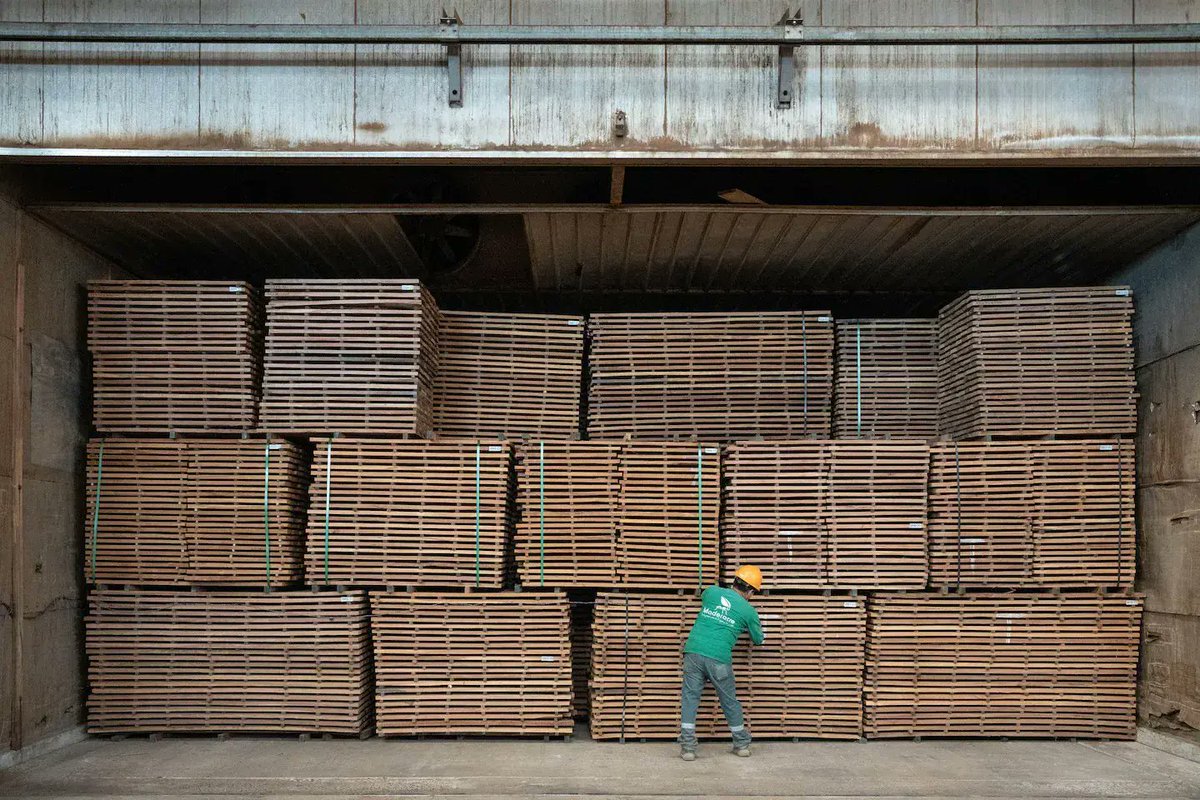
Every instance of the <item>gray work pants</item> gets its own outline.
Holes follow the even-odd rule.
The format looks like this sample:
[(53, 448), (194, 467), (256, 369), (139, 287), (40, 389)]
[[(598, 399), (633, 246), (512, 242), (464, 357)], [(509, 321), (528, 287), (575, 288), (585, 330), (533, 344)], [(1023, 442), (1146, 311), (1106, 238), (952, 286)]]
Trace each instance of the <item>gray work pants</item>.
[(683, 660), (683, 673), (681, 707), (681, 732), (679, 741), (684, 751), (693, 751), (697, 748), (696, 719), (702, 693), (706, 682), (711, 682), (716, 690), (718, 698), (731, 732), (734, 746), (739, 748), (749, 746), (751, 738), (745, 726), (741, 704), (737, 699), (732, 665), (699, 654), (685, 653)]

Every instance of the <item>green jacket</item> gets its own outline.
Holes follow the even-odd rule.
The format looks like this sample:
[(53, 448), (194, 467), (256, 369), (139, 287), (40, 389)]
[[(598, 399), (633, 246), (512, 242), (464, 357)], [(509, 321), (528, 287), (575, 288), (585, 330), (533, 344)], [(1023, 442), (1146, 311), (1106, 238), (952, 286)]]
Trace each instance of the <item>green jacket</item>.
[(749, 629), (750, 638), (755, 645), (761, 645), (765, 639), (757, 612), (750, 603), (734, 590), (717, 586), (712, 586), (705, 589), (701, 597), (702, 606), (684, 647), (684, 652), (705, 656), (724, 663), (732, 663), (732, 650), (741, 633)]

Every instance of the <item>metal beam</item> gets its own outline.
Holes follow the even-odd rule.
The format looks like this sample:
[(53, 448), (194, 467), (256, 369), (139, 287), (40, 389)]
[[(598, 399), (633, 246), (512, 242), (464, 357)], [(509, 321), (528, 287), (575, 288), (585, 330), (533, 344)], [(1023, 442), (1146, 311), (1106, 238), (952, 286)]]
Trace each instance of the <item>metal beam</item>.
[(851, 27), (799, 26), (799, 32), (780, 25), (756, 26), (573, 26), (463, 25), (452, 31), (438, 25), (416, 26), (368, 25), (249, 25), (129, 23), (58, 23), (0, 22), (0, 41), (80, 43), (103, 42), (117, 43), (282, 44), (433, 44), (452, 45), (495, 44), (522, 45), (739, 45), (744, 46), (971, 45), (1200, 43), (1200, 23), (1132, 25), (1099, 25)]

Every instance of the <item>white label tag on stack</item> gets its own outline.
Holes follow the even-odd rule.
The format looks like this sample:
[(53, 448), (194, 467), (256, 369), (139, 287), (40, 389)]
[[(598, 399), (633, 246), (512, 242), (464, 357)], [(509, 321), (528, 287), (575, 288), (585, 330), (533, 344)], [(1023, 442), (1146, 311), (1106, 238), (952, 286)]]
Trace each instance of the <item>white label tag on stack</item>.
[(847, 601), (843, 603), (843, 608), (857, 608), (858, 606), (857, 602), (853, 601)]

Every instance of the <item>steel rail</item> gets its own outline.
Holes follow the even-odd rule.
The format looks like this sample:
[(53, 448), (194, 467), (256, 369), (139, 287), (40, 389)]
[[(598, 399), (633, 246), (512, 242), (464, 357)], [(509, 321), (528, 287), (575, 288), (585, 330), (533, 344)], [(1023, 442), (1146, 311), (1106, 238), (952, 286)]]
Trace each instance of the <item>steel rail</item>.
[(473, 25), (457, 21), (452, 25), (397, 26), (393, 25), (243, 25), (213, 24), (0, 22), (0, 41), (62, 43), (224, 44), (267, 45), (271, 44), (414, 45), (646, 45), (811, 46), (1052, 45), (1200, 43), (1200, 23), (1113, 25), (846, 27), (810, 26), (796, 23), (759, 26), (590, 26)]

